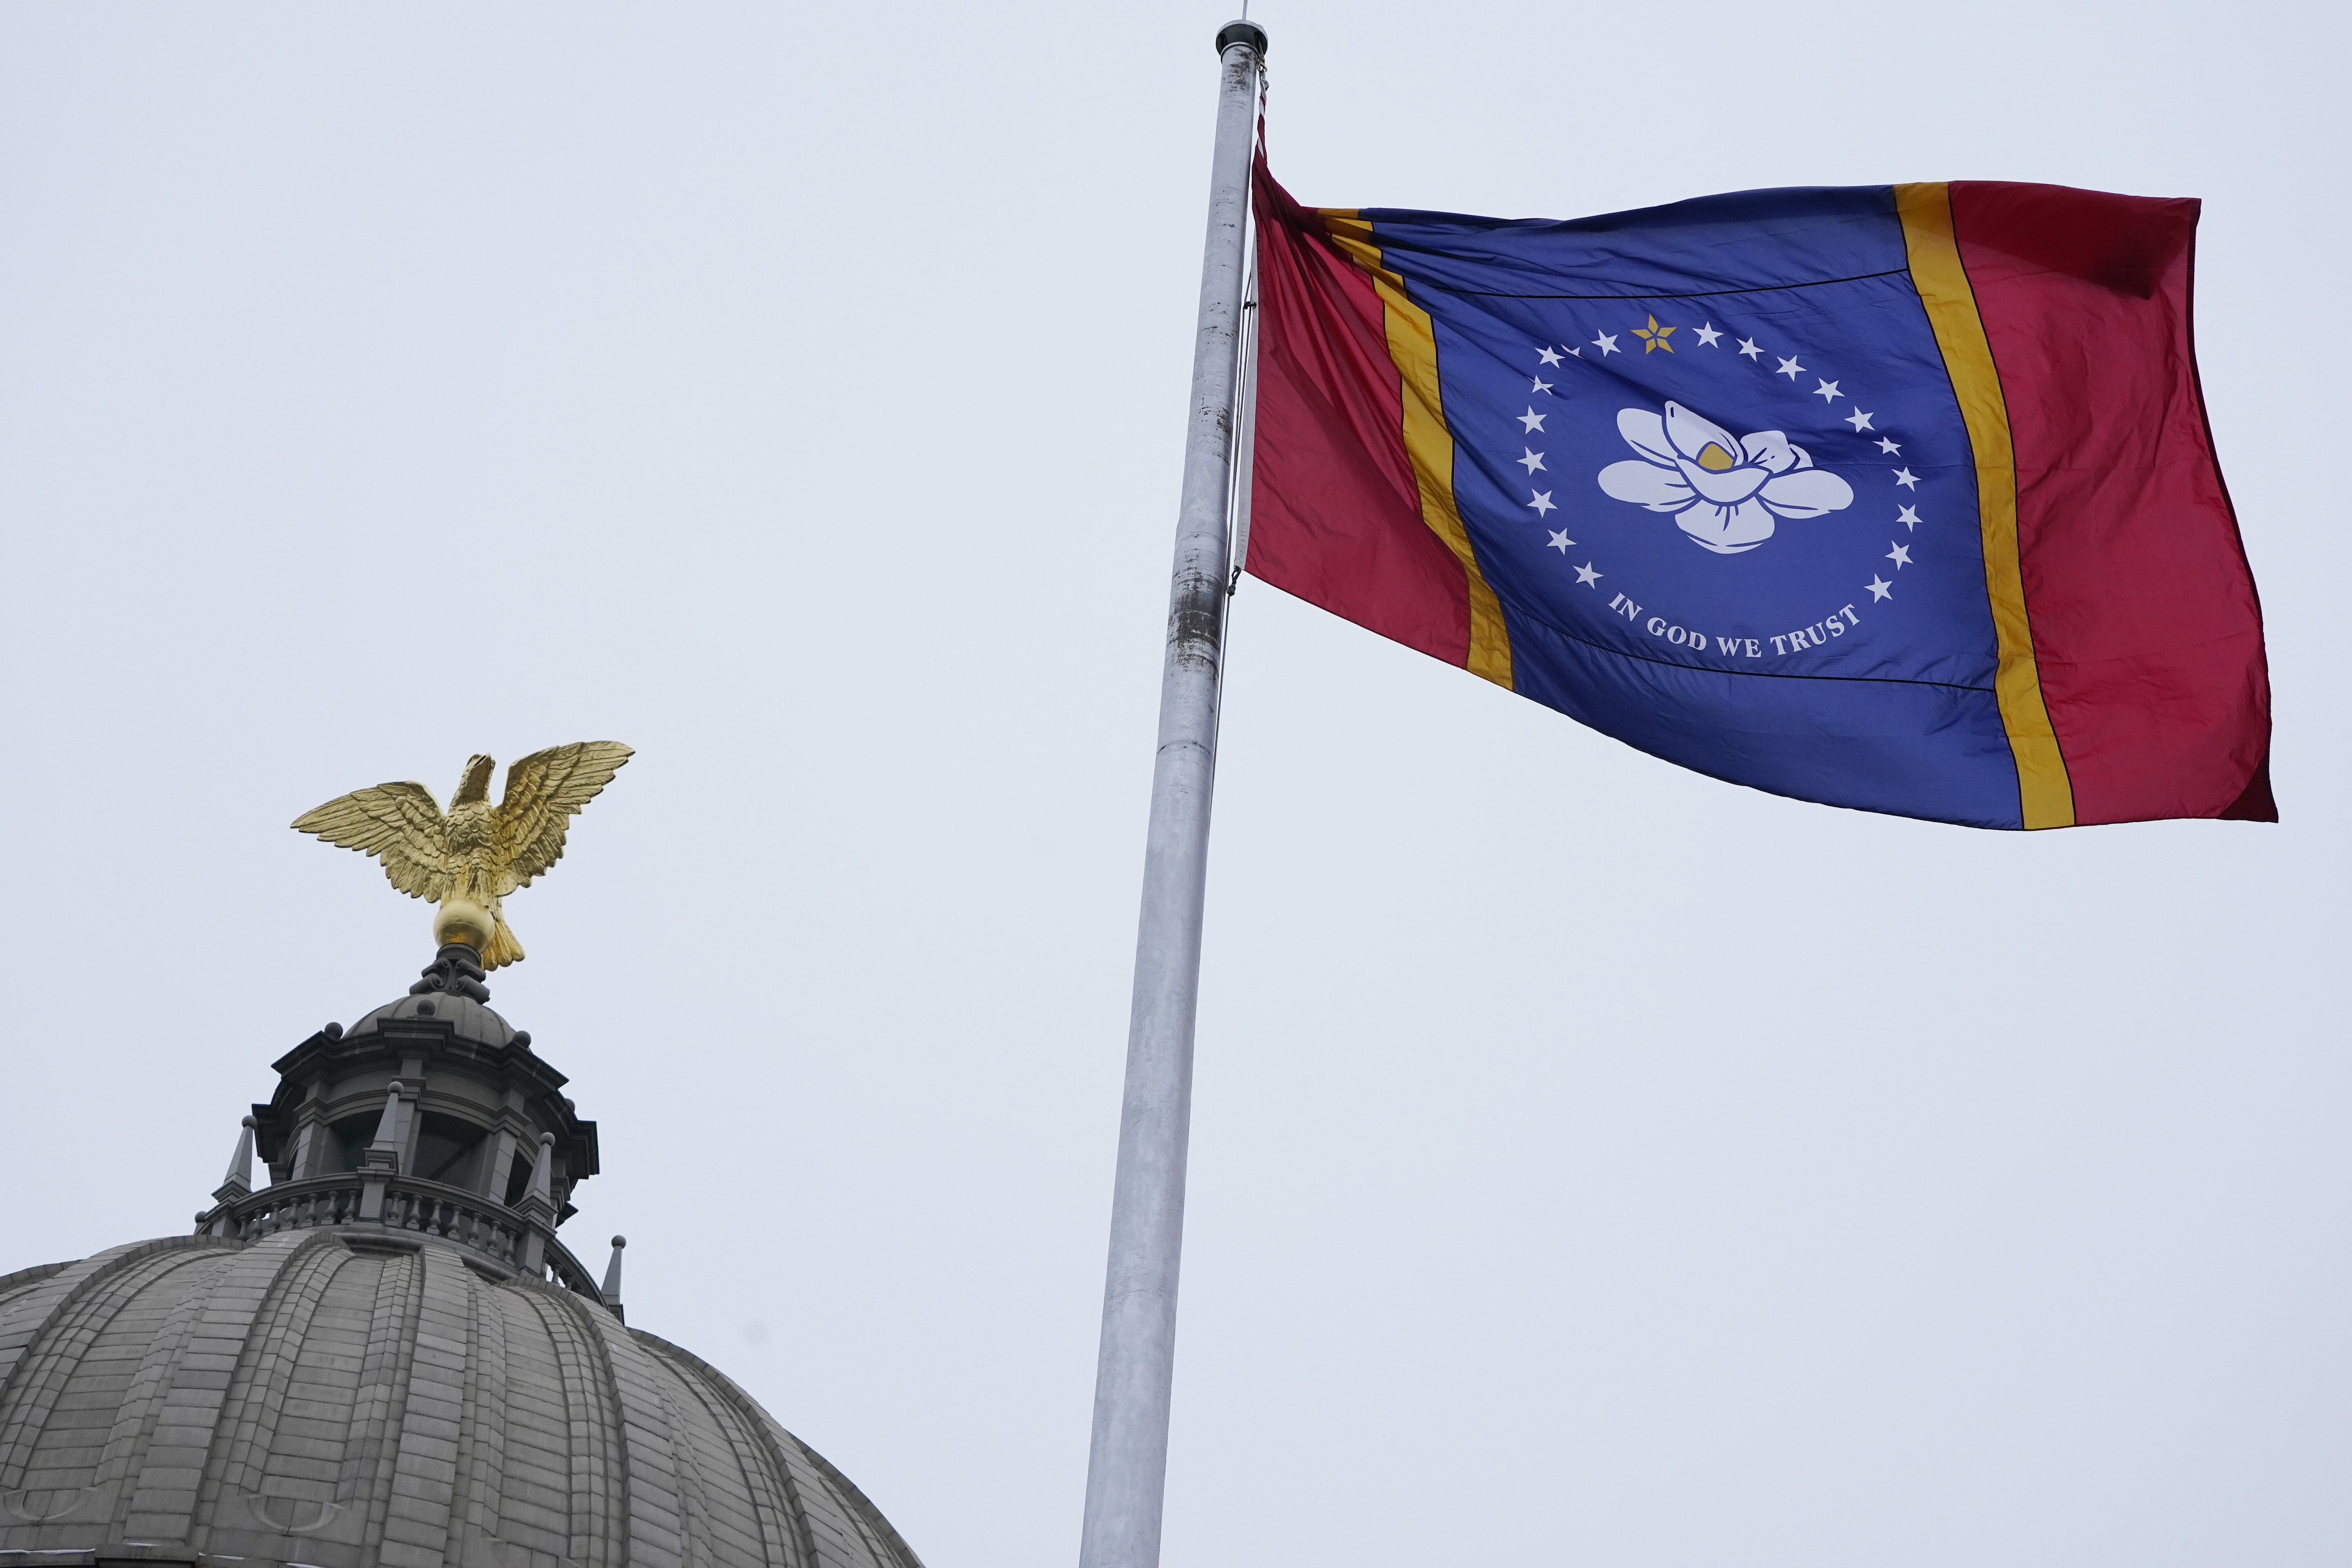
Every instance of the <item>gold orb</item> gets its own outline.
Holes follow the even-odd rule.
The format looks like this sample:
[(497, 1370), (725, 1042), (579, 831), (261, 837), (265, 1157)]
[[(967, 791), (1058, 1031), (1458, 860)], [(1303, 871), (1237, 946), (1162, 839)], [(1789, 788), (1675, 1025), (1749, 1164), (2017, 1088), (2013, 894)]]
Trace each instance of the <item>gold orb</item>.
[(497, 922), (496, 915), (481, 904), (461, 896), (452, 896), (438, 906), (433, 927), (436, 944), (463, 943), (480, 952), (489, 945)]

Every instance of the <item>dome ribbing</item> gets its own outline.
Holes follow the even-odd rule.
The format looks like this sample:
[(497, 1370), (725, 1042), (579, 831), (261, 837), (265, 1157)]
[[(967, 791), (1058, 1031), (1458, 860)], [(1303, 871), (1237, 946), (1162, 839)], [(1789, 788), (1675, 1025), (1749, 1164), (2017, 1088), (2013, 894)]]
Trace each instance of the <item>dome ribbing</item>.
[(79, 1263), (0, 1277), (0, 1565), (129, 1562), (295, 1563), (326, 1568), (920, 1568), (915, 1555), (860, 1492), (719, 1373), (575, 1292), (524, 1278), (494, 1279), (457, 1245), (359, 1227), (321, 1227), (245, 1242), (205, 1237), (130, 1244)]
[[(0, 1568), (127, 1568), (134, 1563), (260, 1568), (921, 1568), (914, 1553), (860, 1491), (724, 1376), (676, 1345), (625, 1325), (618, 1295), (620, 1239), (601, 1286), (557, 1237), (576, 1185), (599, 1171), (596, 1129), (562, 1091), (568, 1080), (494, 1011), (469, 950), (446, 947), (408, 996), (367, 1015), (349, 1031), (329, 1024), (277, 1061), (278, 1091), (246, 1119), (226, 1176), (191, 1237), (128, 1244), (83, 1261), (0, 1275)], [(251, 1186), (257, 1152), (272, 1180)]]

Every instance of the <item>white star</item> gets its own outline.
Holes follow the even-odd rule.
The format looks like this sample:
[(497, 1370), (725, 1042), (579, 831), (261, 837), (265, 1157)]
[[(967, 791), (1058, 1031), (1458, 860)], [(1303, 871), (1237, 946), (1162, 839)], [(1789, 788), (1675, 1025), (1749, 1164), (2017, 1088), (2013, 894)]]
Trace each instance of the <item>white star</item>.
[(1838, 383), (1821, 379), (1817, 387), (1815, 395), (1823, 396), (1826, 402), (1833, 402), (1841, 394)]
[(1743, 357), (1758, 359), (1761, 352), (1759, 347), (1753, 340), (1740, 339), (1739, 353)]
[(1618, 352), (1615, 335), (1603, 333), (1596, 337), (1591, 345), (1601, 350), (1604, 359), (1608, 353)]
[(1543, 428), (1543, 423), (1547, 416), (1536, 414), (1530, 406), (1525, 415), (1518, 417), (1526, 432), (1540, 432)]
[(1561, 552), (1564, 555), (1569, 546), (1576, 542), (1570, 539), (1563, 530), (1550, 532), (1549, 544)]
[(1530, 475), (1535, 471), (1544, 468), (1543, 454), (1535, 453), (1532, 449), (1523, 447), (1524, 455), (1522, 458), (1513, 460), (1523, 465)]
[(1872, 414), (1857, 409), (1843, 422), (1850, 423), (1857, 434), (1871, 428)]
[(1803, 368), (1793, 356), (1780, 359), (1779, 367), (1775, 374), (1786, 374), (1793, 383)]
[(1547, 344), (1538, 350), (1540, 363), (1545, 366), (1559, 366), (1563, 362), (1561, 356)]
[(1918, 480), (1906, 467), (1895, 471), (1895, 481), (1901, 488), (1916, 488)]
[(1715, 346), (1717, 339), (1724, 335), (1719, 330), (1713, 329), (1710, 322), (1696, 330), (1696, 340), (1702, 346)]
[(1568, 352), (1571, 356), (1580, 358), (1581, 353), (1580, 347), (1568, 347)]
[(1533, 379), (1531, 392), (1537, 393), (1550, 394), (1552, 384), (1546, 383), (1538, 378)]
[(1891, 584), (1874, 574), (1874, 578), (1865, 585), (1872, 594), (1874, 602), (1887, 600), (1891, 597)]
[(1901, 449), (1899, 445), (1883, 437), (1877, 444), (1882, 451), (1890, 455), (1898, 455)]
[(1539, 516), (1546, 515), (1551, 510), (1556, 510), (1555, 504), (1551, 500), (1551, 492), (1531, 492), (1533, 498), (1527, 505), (1538, 511)]
[(1577, 569), (1578, 583), (1582, 585), (1593, 586), (1602, 574), (1592, 568), (1589, 562), (1583, 566)]
[(1898, 568), (1898, 573), (1901, 568), (1911, 563), (1907, 546), (1891, 542), (1891, 550), (1887, 558), (1894, 561)]
[(1907, 505), (1901, 507), (1897, 521), (1915, 531), (1920, 520), (1913, 507)]

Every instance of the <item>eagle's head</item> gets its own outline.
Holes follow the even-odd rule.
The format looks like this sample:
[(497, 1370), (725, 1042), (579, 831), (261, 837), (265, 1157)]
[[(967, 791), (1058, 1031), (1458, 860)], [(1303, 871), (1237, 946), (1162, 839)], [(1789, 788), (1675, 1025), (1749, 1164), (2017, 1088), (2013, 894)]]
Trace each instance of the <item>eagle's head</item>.
[(468, 759), (457, 787), (450, 801), (450, 808), (487, 801), (491, 777), (496, 765), (493, 757), (476, 753)]

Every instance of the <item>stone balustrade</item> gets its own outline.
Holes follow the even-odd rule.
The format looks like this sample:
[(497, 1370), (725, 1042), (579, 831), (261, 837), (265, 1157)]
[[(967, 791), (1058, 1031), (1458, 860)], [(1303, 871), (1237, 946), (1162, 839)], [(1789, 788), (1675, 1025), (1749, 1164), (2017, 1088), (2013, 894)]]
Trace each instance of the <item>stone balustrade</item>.
[[(515, 1212), (472, 1191), (419, 1178), (353, 1171), (278, 1184), (250, 1194), (234, 1197), (198, 1216), (197, 1234), (254, 1242), (283, 1231), (331, 1226), (430, 1237), (455, 1245), (515, 1273), (530, 1273), (532, 1227)], [(593, 1276), (551, 1232), (538, 1234), (541, 1279), (604, 1305), (604, 1297)]]

